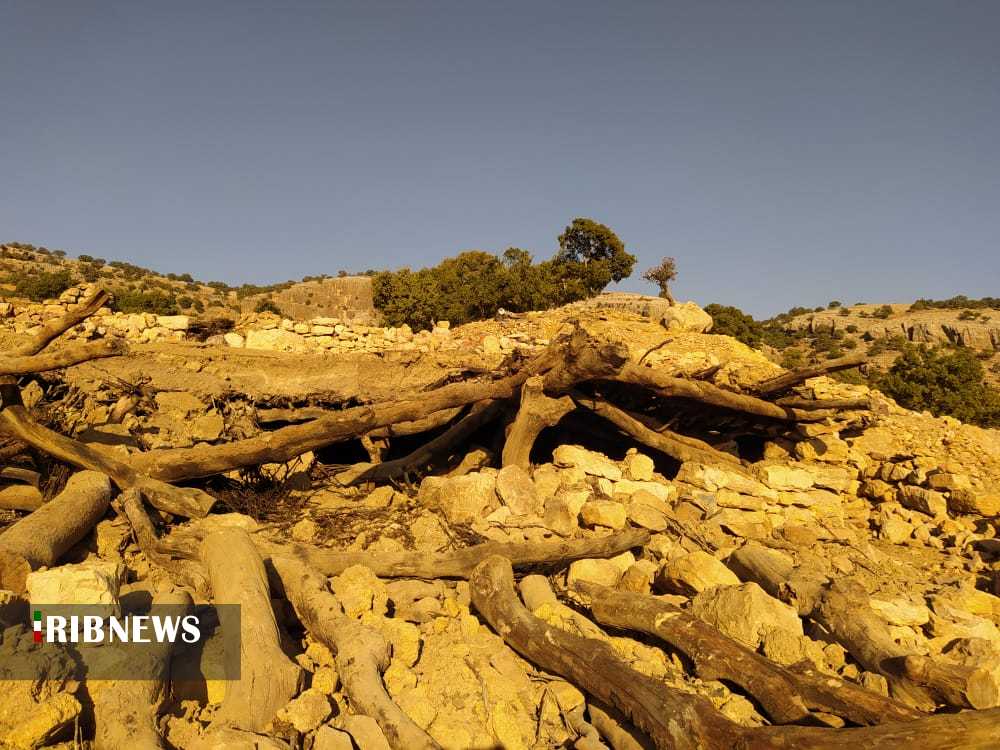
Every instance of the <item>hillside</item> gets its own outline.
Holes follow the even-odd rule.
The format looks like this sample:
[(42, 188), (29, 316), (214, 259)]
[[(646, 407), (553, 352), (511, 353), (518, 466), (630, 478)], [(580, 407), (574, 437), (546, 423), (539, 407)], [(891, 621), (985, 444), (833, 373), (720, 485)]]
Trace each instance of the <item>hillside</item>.
[(849, 351), (866, 351), (879, 367), (888, 367), (895, 360), (902, 342), (957, 346), (973, 350), (982, 362), (987, 379), (994, 384), (1000, 382), (1000, 301), (983, 301), (996, 307), (985, 306), (980, 300), (955, 299), (934, 303), (950, 307), (930, 307), (927, 301), (912, 303), (874, 304), (869, 303), (835, 307), (798, 314), (785, 319), (778, 319), (778, 326), (797, 338), (792, 347), (810, 358), (835, 358)]
[(235, 318), (266, 306), (292, 319), (307, 319), (315, 316), (332, 317), (363, 324), (374, 323), (376, 316), (372, 305), (371, 282), (368, 277), (308, 277), (299, 282), (287, 281), (267, 286), (244, 285), (236, 288), (222, 281), (197, 281), (188, 274), (163, 274), (122, 261), (107, 261), (87, 255), (71, 258), (62, 252), (20, 243), (0, 244), (0, 300), (42, 302), (48, 299), (57, 299), (63, 290), (80, 282), (98, 283), (115, 296), (117, 309), (128, 313), (185, 314), (211, 318), (224, 317)]

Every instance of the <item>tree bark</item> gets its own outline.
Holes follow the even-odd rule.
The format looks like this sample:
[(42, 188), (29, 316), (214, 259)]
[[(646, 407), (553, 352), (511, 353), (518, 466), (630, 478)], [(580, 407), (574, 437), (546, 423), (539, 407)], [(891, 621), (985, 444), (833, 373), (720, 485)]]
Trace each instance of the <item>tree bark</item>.
[(379, 464), (359, 464), (336, 475), (337, 481), (346, 486), (361, 484), (367, 482), (384, 482), (401, 477), (412, 471), (419, 470), (467, 439), (482, 426), (496, 417), (502, 406), (501, 401), (485, 401), (474, 405), (467, 415), (461, 419), (440, 435), (424, 444), (406, 456)]
[(69, 329), (82, 322), (108, 303), (110, 299), (109, 294), (102, 289), (98, 288), (81, 303), (61, 317), (49, 321), (43, 324), (30, 340), (10, 350), (9, 354), (13, 356), (29, 356), (34, 355), (41, 351), (53, 340)]
[(57, 351), (27, 356), (0, 356), (0, 375), (22, 375), (64, 368), (96, 359), (122, 355), (126, 353), (125, 344), (116, 340), (103, 340), (71, 345)]
[(75, 474), (70, 478), (62, 492), (50, 501), (15, 523), (0, 535), (0, 548), (22, 556), (35, 569), (44, 566), (52, 566), (75, 544), (91, 531), (108, 509), (111, 489), (108, 479), (104, 474), (84, 470)]
[(354, 710), (375, 720), (393, 749), (400, 750), (431, 750), (441, 747), (395, 704), (387, 692), (382, 681), (382, 674), (391, 662), (389, 645), (380, 633), (345, 615), (338, 600), (327, 588), (324, 577), (304, 566), (296, 559), (273, 556), (271, 561), (297, 614), (310, 633), (334, 652), (337, 670), (343, 685), (343, 690)]
[(858, 353), (810, 367), (798, 369), (757, 383), (752, 389), (755, 394), (762, 397), (779, 393), (803, 382), (807, 379), (859, 366), (867, 361), (867, 356), (862, 353)]
[(682, 462), (690, 461), (712, 465), (723, 464), (741, 473), (745, 473), (738, 458), (717, 450), (705, 442), (689, 437), (679, 435), (668, 430), (654, 431), (627, 413), (606, 401), (592, 398), (582, 395), (577, 395), (576, 400), (578, 404), (592, 411), (610, 422), (640, 442)]
[[(169, 692), (169, 669), (172, 644), (168, 641), (160, 643), (153, 642), (143, 650), (140, 657), (147, 663), (134, 665), (135, 670), (154, 675), (151, 679), (94, 681), (88, 682), (94, 707), (95, 733), (94, 746), (96, 750), (119, 750), (123, 748), (142, 750), (158, 750), (164, 746), (155, 723), (161, 707)], [(155, 606), (169, 605), (177, 610), (177, 616), (183, 616), (192, 605), (191, 597), (185, 593), (158, 595), (153, 602)]]
[(590, 599), (590, 608), (597, 621), (604, 625), (640, 631), (659, 638), (684, 654), (693, 662), (698, 676), (704, 680), (722, 680), (739, 686), (754, 698), (775, 724), (808, 723), (811, 709), (837, 715), (854, 724), (873, 724), (918, 718), (919, 714), (904, 705), (831, 676), (797, 672), (785, 668), (752, 651), (681, 608), (651, 596), (618, 591), (586, 582), (578, 582), (575, 587)]
[(220, 623), (228, 643), (232, 643), (231, 636), (233, 630), (239, 631), (240, 657), (240, 680), (227, 682), (225, 697), (212, 723), (212, 727), (227, 726), (259, 732), (274, 718), (275, 714), (295, 696), (302, 681), (302, 671), (281, 649), (278, 628), (272, 608), (267, 576), (262, 560), (246, 531), (234, 527), (216, 530), (204, 540), (200, 548), (201, 557), (209, 572), (215, 604), (240, 604), (238, 613), (227, 607), (219, 608)]
[(718, 712), (706, 698), (664, 688), (663, 684), (634, 671), (615, 652), (609, 644), (601, 640), (584, 638), (550, 626), (530, 613), (519, 601), (514, 590), (513, 572), (509, 561), (499, 556), (492, 556), (483, 561), (475, 570), (470, 580), (473, 605), (508, 645), (526, 659), (547, 672), (560, 675), (588, 693), (621, 712), (660, 747), (681, 750), (735, 747), (746, 731)]
[(28, 511), (34, 511), (43, 506), (44, 500), (40, 491), (34, 486), (17, 484), (4, 487), (0, 490), (0, 509)]
[(174, 487), (144, 475), (112, 454), (64, 436), (37, 423), (23, 406), (9, 406), (0, 412), (0, 429), (9, 433), (31, 446), (69, 464), (108, 475), (120, 489), (139, 487), (153, 506), (163, 511), (187, 517), (204, 517), (215, 503), (214, 498), (199, 489)]
[(467, 579), (479, 563), (491, 556), (501, 555), (517, 567), (563, 564), (585, 558), (606, 558), (643, 545), (649, 540), (649, 531), (634, 529), (599, 538), (519, 543), (504, 543), (490, 542), (443, 553), (411, 552), (348, 552), (328, 550), (304, 545), (292, 545), (261, 541), (256, 542), (264, 556), (290, 556), (327, 576), (339, 575), (343, 570), (354, 565), (369, 567), (378, 577), (449, 578)]
[(502, 466), (516, 465), (526, 469), (530, 469), (530, 452), (539, 434), (544, 428), (556, 425), (564, 416), (576, 407), (567, 395), (557, 399), (546, 396), (543, 391), (544, 379), (540, 376), (533, 376), (522, 385), (520, 406), (514, 421), (506, 438), (501, 458)]
[(976, 709), (992, 708), (1000, 705), (1000, 678), (994, 670), (948, 662), (936, 661), (921, 655), (910, 655), (905, 658), (903, 664), (904, 674), (915, 683), (930, 687), (946, 698), (946, 702), (950, 705)]

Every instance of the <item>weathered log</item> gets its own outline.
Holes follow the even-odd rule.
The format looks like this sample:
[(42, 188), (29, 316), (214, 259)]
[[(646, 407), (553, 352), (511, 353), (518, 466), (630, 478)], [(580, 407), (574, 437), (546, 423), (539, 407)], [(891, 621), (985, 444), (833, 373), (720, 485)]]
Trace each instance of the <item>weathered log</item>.
[(11, 481), (23, 482), (37, 488), (41, 487), (41, 476), (38, 472), (25, 468), (13, 466), (8, 466), (0, 469), (0, 479)]
[(35, 486), (18, 484), (0, 488), (0, 509), (28, 511), (34, 511), (41, 507), (45, 501), (41, 493)]
[(519, 409), (505, 441), (501, 459), (502, 466), (516, 465), (526, 469), (530, 468), (530, 453), (537, 437), (544, 428), (554, 426), (569, 412), (575, 408), (572, 399), (566, 396), (556, 399), (546, 396), (543, 391), (544, 379), (540, 376), (533, 376), (526, 381), (522, 387)]
[[(158, 642), (154, 641), (131, 659), (141, 659), (143, 663), (130, 662), (130, 670), (151, 676), (147, 679), (89, 681), (88, 685), (93, 704), (95, 731), (94, 746), (96, 750), (118, 750), (125, 747), (140, 750), (158, 750), (163, 746), (156, 722), (162, 704), (169, 692), (169, 676), (170, 656), (173, 644), (169, 641)], [(153, 600), (154, 607), (170, 606), (171, 615), (182, 617), (193, 604), (187, 593), (158, 594)]]
[(40, 326), (31, 339), (12, 349), (9, 354), (13, 356), (27, 356), (34, 355), (41, 351), (53, 340), (69, 329), (82, 322), (108, 303), (110, 298), (107, 292), (97, 287), (94, 292), (74, 308), (68, 311), (65, 315), (47, 322)]
[(775, 724), (808, 723), (810, 711), (816, 710), (836, 715), (854, 724), (874, 724), (918, 718), (918, 713), (899, 703), (870, 691), (864, 690), (831, 676), (788, 670), (754, 652), (677, 606), (650, 596), (618, 591), (587, 582), (576, 582), (575, 589), (588, 597), (591, 611), (598, 622), (605, 625), (640, 631), (661, 639), (687, 656), (694, 665), (697, 676), (704, 680), (721, 680), (737, 685), (750, 694)]
[(352, 565), (363, 565), (369, 568), (379, 577), (448, 578), (467, 579), (479, 563), (492, 556), (501, 555), (517, 567), (562, 564), (585, 558), (608, 558), (644, 544), (650, 539), (646, 530), (633, 529), (598, 538), (517, 543), (490, 542), (447, 552), (348, 552), (323, 549), (306, 545), (278, 544), (261, 540), (255, 540), (264, 556), (284, 555), (294, 557), (310, 567), (328, 576), (338, 575)]
[(526, 659), (545, 671), (562, 676), (586, 692), (621, 712), (660, 747), (679, 750), (735, 747), (745, 731), (717, 711), (706, 698), (664, 688), (663, 683), (632, 670), (605, 641), (578, 636), (553, 627), (531, 614), (515, 595), (513, 573), (509, 560), (494, 555), (486, 559), (476, 568), (470, 580), (473, 605), (508, 645)]
[(930, 687), (943, 696), (950, 705), (978, 709), (1000, 707), (1000, 679), (994, 670), (948, 662), (937, 661), (922, 655), (909, 655), (903, 660), (903, 670), (905, 675), (916, 683)]
[(801, 383), (810, 378), (828, 374), (859, 366), (867, 362), (867, 356), (863, 353), (850, 355), (813, 366), (799, 369), (759, 382), (752, 387), (752, 391), (759, 396), (767, 396), (779, 393)]
[(627, 413), (605, 401), (578, 394), (574, 394), (577, 403), (604, 418), (638, 441), (682, 462), (690, 461), (708, 464), (722, 464), (737, 470), (742, 471), (739, 459), (727, 453), (719, 451), (708, 444), (694, 438), (679, 435), (668, 430), (654, 431)]
[(820, 421), (836, 414), (828, 410), (810, 411), (783, 407), (753, 396), (727, 391), (707, 382), (690, 380), (667, 375), (648, 367), (644, 367), (629, 363), (623, 367), (614, 379), (619, 381), (642, 386), (663, 397), (680, 397), (752, 415), (785, 421), (802, 422)]
[[(238, 528), (224, 528), (211, 533), (200, 546), (200, 555), (209, 572), (215, 604), (240, 604), (237, 613), (228, 607), (219, 607), (219, 617), (223, 633), (232, 635), (234, 630), (239, 632), (240, 655), (240, 680), (227, 682), (224, 699), (212, 722), (212, 726), (228, 726), (260, 732), (298, 691), (303, 676), (300, 667), (290, 660), (281, 649), (278, 628), (272, 608), (267, 575), (261, 558), (246, 531)], [(233, 639), (227, 636), (226, 643), (234, 643)]]
[(467, 415), (461, 419), (440, 435), (424, 444), (406, 456), (378, 464), (360, 464), (336, 475), (337, 482), (347, 486), (368, 482), (386, 482), (422, 468), (463, 442), (483, 425), (487, 423), (497, 416), (503, 404), (499, 401), (488, 400), (474, 405)]
[(57, 351), (27, 356), (0, 356), (0, 375), (22, 375), (64, 368), (96, 359), (123, 355), (126, 350), (123, 341), (105, 340), (71, 345)]
[[(14, 441), (0, 448), (0, 461), (5, 461), (25, 453), (29, 449), (26, 445), (19, 441)], [(12, 378), (0, 378), (0, 381), (6, 380), (13, 381), (13, 385), (16, 390), (16, 381)], [(0, 395), (0, 404), (6, 403)], [(0, 382), (0, 388), (4, 385)]]
[(153, 506), (163, 511), (187, 517), (204, 517), (216, 502), (209, 494), (195, 488), (174, 487), (164, 482), (144, 475), (112, 454), (60, 434), (41, 425), (34, 420), (23, 406), (10, 406), (0, 411), (0, 430), (10, 433), (29, 445), (60, 460), (82, 468), (107, 474), (121, 490), (133, 487), (140, 488)]
[(871, 409), (872, 405), (869, 397), (835, 399), (812, 399), (788, 396), (774, 401), (780, 406), (808, 410), (864, 410)]
[(19, 555), (29, 562), (33, 569), (43, 566), (52, 566), (75, 544), (91, 531), (108, 509), (111, 489), (108, 479), (103, 473), (84, 471), (75, 474), (70, 478), (62, 492), (50, 501), (17, 522), (0, 534), (0, 548)]
[(397, 706), (388, 694), (382, 681), (382, 673), (388, 668), (390, 661), (390, 646), (380, 633), (345, 615), (339, 601), (327, 588), (325, 578), (294, 559), (273, 556), (271, 562), (281, 580), (286, 596), (293, 606), (299, 618), (311, 634), (334, 652), (337, 671), (343, 685), (343, 690), (354, 710), (375, 719), (391, 746), (397, 750), (428, 750), (441, 747)]
[(649, 738), (630, 725), (626, 717), (614, 708), (599, 701), (592, 699), (588, 704), (587, 709), (592, 723), (602, 737), (606, 738), (613, 750), (656, 750)]
[(514, 593), (513, 572), (507, 560), (495, 556), (481, 563), (470, 580), (473, 605), (507, 644), (529, 661), (548, 672), (562, 676), (592, 696), (617, 709), (660, 747), (678, 750), (737, 748), (748, 750), (771, 748), (807, 750), (844, 750), (863, 747), (916, 747), (929, 750), (985, 750), (995, 748), (1000, 717), (1000, 708), (847, 729), (788, 726), (745, 728), (730, 721), (699, 696), (676, 691), (630, 669), (606, 642), (580, 637), (552, 627), (526, 610)]
[[(447, 424), (460, 413), (463, 407), (459, 406), (435, 412), (421, 419), (390, 425), (374, 430), (368, 433), (372, 438), (387, 438), (419, 434)], [(257, 423), (266, 424), (279, 422), (296, 423), (306, 422), (329, 415), (332, 410), (324, 407), (299, 407), (295, 408), (260, 408), (256, 410)]]
[(141, 491), (131, 487), (120, 494), (115, 506), (124, 514), (130, 525), (137, 544), (150, 563), (166, 571), (169, 577), (189, 587), (203, 598), (208, 598), (210, 591), (210, 587), (204, 566), (191, 559), (192, 555), (184, 551), (173, 549), (159, 539), (154, 524), (144, 509)]
[(302, 424), (291, 425), (248, 439), (224, 444), (152, 451), (131, 457), (129, 462), (135, 469), (152, 477), (170, 482), (219, 474), (233, 469), (265, 463), (283, 463), (303, 453), (364, 434), (385, 426), (421, 419), (443, 410), (486, 400), (511, 398), (531, 375), (545, 373), (545, 392), (563, 392), (579, 381), (612, 376), (625, 360), (626, 352), (622, 345), (596, 341), (578, 327), (570, 336), (558, 340), (519, 371), (502, 379), (486, 383), (464, 382), (450, 384), (393, 402), (345, 409)]

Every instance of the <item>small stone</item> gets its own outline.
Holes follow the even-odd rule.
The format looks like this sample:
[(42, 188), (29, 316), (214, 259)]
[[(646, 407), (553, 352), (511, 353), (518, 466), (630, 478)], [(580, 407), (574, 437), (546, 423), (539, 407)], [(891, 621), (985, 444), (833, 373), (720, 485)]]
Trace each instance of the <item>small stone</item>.
[(608, 587), (615, 587), (622, 575), (621, 569), (611, 561), (603, 559), (584, 559), (575, 561), (570, 565), (567, 576), (567, 586), (572, 589), (573, 583), (577, 581), (585, 581)]
[(947, 501), (942, 493), (911, 485), (903, 485), (899, 493), (899, 501), (904, 507), (936, 517), (946, 516), (948, 507)]
[[(46, 570), (33, 572), (27, 576), (26, 585), (29, 600), (32, 604), (47, 605), (89, 605), (100, 608), (100, 613), (107, 617), (120, 615), (119, 588), (124, 575), (124, 568), (120, 563), (103, 561), (60, 566)], [(99, 614), (95, 611), (87, 614)]]
[(496, 480), (496, 490), (501, 500), (511, 511), (515, 515), (540, 515), (545, 511), (534, 484), (531, 478), (525, 469), (516, 465), (511, 465), (503, 468), (498, 472)]
[(364, 502), (365, 506), (371, 508), (385, 508), (390, 505), (396, 491), (390, 486), (382, 486), (376, 488), (369, 493)]
[(866, 689), (884, 696), (888, 697), (889, 693), (889, 689), (887, 680), (883, 675), (866, 671), (861, 673), (859, 680), (860, 684)]
[(311, 519), (305, 518), (295, 523), (291, 529), (291, 536), (295, 541), (304, 542), (314, 542), (319, 531), (319, 527), (317, 523)]
[(631, 500), (626, 507), (628, 519), (637, 526), (656, 532), (664, 531), (667, 527), (667, 521), (664, 513), (643, 502)]
[(279, 711), (275, 718), (276, 722), (288, 724), (295, 728), (300, 733), (310, 732), (318, 727), (330, 716), (331, 710), (328, 698), (319, 689), (311, 688), (304, 691)]
[(803, 636), (802, 624), (795, 609), (768, 594), (755, 582), (729, 586), (725, 585), (703, 590), (692, 599), (691, 612), (751, 649), (756, 650), (767, 633), (775, 629), (784, 630), (796, 637)]
[(233, 348), (243, 348), (245, 340), (243, 336), (235, 332), (229, 332), (223, 335), (223, 340), (226, 345)]
[(625, 466), (625, 473), (628, 479), (636, 481), (652, 481), (655, 467), (653, 460), (650, 457), (636, 452), (626, 455), (624, 462)]
[(930, 620), (930, 611), (924, 603), (914, 603), (901, 598), (885, 599), (871, 597), (869, 601), (870, 606), (891, 625), (904, 626), (922, 626)]
[(331, 587), (348, 616), (357, 617), (369, 613), (384, 615), (387, 611), (388, 594), (384, 583), (368, 568), (362, 565), (355, 565), (346, 569), (338, 576), (331, 579)]
[(561, 467), (575, 467), (592, 476), (604, 477), (616, 482), (622, 479), (622, 472), (614, 462), (601, 454), (586, 449), (576, 445), (559, 445), (553, 453), (553, 463)]
[(608, 500), (595, 500), (585, 503), (582, 508), (580, 515), (584, 523), (590, 526), (602, 526), (620, 530), (626, 526), (626, 508), (620, 503)]
[(656, 579), (657, 590), (661, 592), (691, 595), (715, 586), (739, 586), (740, 580), (724, 564), (711, 555), (700, 549), (667, 561), (663, 566)]

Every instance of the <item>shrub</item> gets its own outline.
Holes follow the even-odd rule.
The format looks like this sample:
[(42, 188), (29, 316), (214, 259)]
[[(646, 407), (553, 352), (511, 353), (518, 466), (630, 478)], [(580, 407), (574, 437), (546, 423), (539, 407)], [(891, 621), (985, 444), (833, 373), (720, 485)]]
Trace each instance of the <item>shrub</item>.
[(975, 355), (966, 349), (946, 349), (907, 345), (887, 373), (875, 377), (875, 385), (902, 406), (915, 410), (928, 410), (937, 415), (950, 415), (967, 422), (989, 427), (1000, 426), (1000, 393), (986, 384), (983, 378), (983, 367)]
[(850, 315), (850, 309), (845, 307), (841, 307), (839, 313), (840, 317), (846, 317)]
[(782, 354), (780, 362), (781, 366), (790, 370), (798, 369), (804, 365), (804, 358), (801, 350), (795, 348), (791, 348), (784, 351)]
[(969, 320), (975, 320), (979, 317), (977, 312), (967, 309), (960, 312), (958, 316), (958, 320), (966, 321)]
[(849, 333), (855, 333), (859, 330), (857, 325), (855, 324), (850, 324), (846, 327), (846, 331)]
[(114, 291), (113, 309), (126, 313), (150, 313), (158, 315), (175, 315), (180, 312), (175, 297), (171, 294), (159, 291), (151, 291), (120, 288)]
[(576, 219), (559, 238), (560, 249), (552, 259), (535, 265), (530, 252), (511, 247), (500, 258), (488, 252), (468, 251), (444, 260), (437, 266), (415, 270), (404, 268), (397, 271), (364, 272), (373, 276), (373, 301), (389, 325), (408, 324), (415, 327), (430, 328), (436, 320), (445, 319), (458, 324), (493, 316), (501, 307), (514, 312), (547, 308), (590, 297), (604, 289), (612, 281), (618, 281), (630, 274), (636, 258), (625, 251), (623, 243), (605, 226), (588, 219)]
[[(277, 305), (271, 300), (266, 298), (259, 300), (254, 309), (255, 313), (272, 313), (279, 316), (284, 317), (283, 313)], [(239, 310), (238, 304), (234, 309)]]
[(757, 348), (761, 345), (763, 338), (763, 328), (762, 324), (736, 307), (713, 303), (708, 305), (704, 309), (713, 319), (712, 333), (730, 336), (751, 347)]
[(839, 301), (835, 300), (828, 302), (828, 309), (833, 309), (840, 308), (843, 304)]
[(30, 299), (37, 302), (52, 298), (56, 298), (64, 291), (73, 285), (74, 281), (68, 269), (54, 272), (41, 272), (18, 277), (14, 280), (16, 294)]
[(873, 312), (873, 317), (881, 319), (886, 319), (890, 317), (893, 313), (891, 306), (887, 305), (882, 305)]

